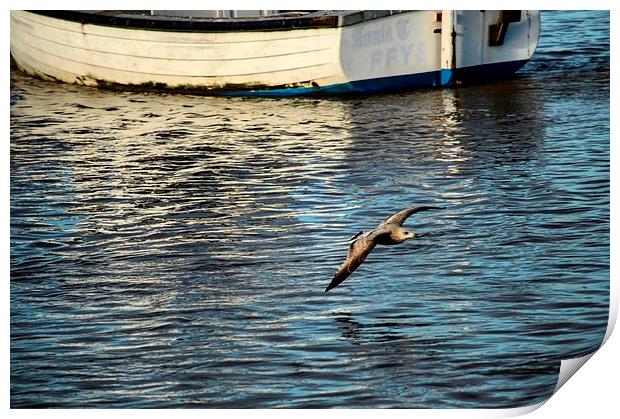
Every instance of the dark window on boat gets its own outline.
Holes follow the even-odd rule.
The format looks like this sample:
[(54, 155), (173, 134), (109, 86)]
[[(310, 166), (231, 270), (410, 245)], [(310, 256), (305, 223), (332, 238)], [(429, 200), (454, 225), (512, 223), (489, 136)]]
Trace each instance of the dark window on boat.
[(521, 18), (521, 10), (503, 10), (499, 12), (498, 22), (494, 24), (489, 26), (489, 46), (498, 46), (503, 45), (505, 36), (510, 23), (520, 22)]

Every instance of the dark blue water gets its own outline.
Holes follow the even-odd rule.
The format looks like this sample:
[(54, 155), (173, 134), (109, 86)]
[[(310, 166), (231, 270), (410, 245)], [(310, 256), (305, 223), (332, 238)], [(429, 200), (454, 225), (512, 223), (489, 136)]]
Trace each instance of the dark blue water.
[[(556, 384), (560, 360), (596, 350), (605, 334), (609, 299), (609, 12), (547, 12), (542, 15), (543, 33), (535, 58), (512, 80), (487, 85), (348, 99), (231, 99), (170, 95), (115, 93), (40, 81), (11, 72), (11, 407), (515, 407), (548, 399)], [(446, 210), (418, 213), (405, 224), (425, 236), (398, 246), (378, 247), (349, 279), (326, 295), (323, 290), (347, 252), (347, 240), (358, 231), (371, 229), (391, 213), (412, 204), (444, 205)]]

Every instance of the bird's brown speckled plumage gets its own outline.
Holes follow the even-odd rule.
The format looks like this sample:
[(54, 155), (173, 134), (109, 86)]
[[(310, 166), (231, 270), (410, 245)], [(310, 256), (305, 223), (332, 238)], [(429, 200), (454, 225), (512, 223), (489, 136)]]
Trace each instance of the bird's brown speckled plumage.
[(416, 237), (415, 233), (413, 233), (403, 228), (402, 225), (407, 218), (418, 212), (433, 209), (441, 209), (441, 207), (423, 206), (418, 206), (405, 209), (395, 213), (389, 217), (370, 233), (365, 233), (361, 232), (354, 236), (350, 245), (348, 254), (346, 259), (340, 266), (332, 280), (325, 290), (326, 292), (336, 287), (352, 274), (364, 261), (377, 244), (388, 245), (398, 244), (408, 239)]

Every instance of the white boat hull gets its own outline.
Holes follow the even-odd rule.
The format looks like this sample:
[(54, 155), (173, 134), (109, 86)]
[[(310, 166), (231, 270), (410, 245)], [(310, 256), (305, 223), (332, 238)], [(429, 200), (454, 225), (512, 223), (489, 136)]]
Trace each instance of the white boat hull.
[[(442, 64), (442, 48), (445, 44), (446, 20), (440, 21), (441, 11), (411, 11), (364, 21), (346, 26), (256, 31), (171, 31), (82, 23), (25, 11), (11, 11), (11, 54), (18, 67), (25, 72), (42, 78), (92, 86), (128, 89), (168, 89), (207, 94), (258, 94), (269, 95), (332, 94), (402, 90), (420, 86), (448, 86), (459, 82), (458, 71), (485, 79), (485, 69), (496, 68), (489, 78), (514, 72), (532, 56), (538, 40), (539, 22), (538, 12), (523, 11), (521, 21), (508, 24), (502, 46), (488, 46), (490, 33), (487, 28), (498, 20), (499, 11), (458, 11), (442, 14), (450, 17), (455, 32), (453, 62)], [(447, 70), (451, 77), (444, 77)]]

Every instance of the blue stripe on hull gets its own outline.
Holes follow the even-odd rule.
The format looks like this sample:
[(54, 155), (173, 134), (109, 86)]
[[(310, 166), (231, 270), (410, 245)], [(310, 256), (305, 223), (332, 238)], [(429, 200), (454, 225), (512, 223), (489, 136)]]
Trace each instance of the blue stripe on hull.
[(289, 88), (241, 91), (224, 91), (219, 95), (228, 96), (250, 96), (273, 97), (308, 96), (329, 96), (359, 94), (369, 94), (406, 91), (418, 88), (443, 87), (451, 87), (456, 79), (463, 84), (487, 82), (509, 77), (526, 64), (528, 60), (520, 60), (509, 62), (482, 65), (457, 69), (453, 71), (444, 69), (437, 71), (354, 81), (318, 87), (298, 88)]
[(465, 84), (478, 83), (482, 83), (500, 80), (511, 76), (526, 64), (530, 60), (521, 60), (517, 61), (506, 62), (482, 65), (462, 68), (456, 70), (455, 78)]

